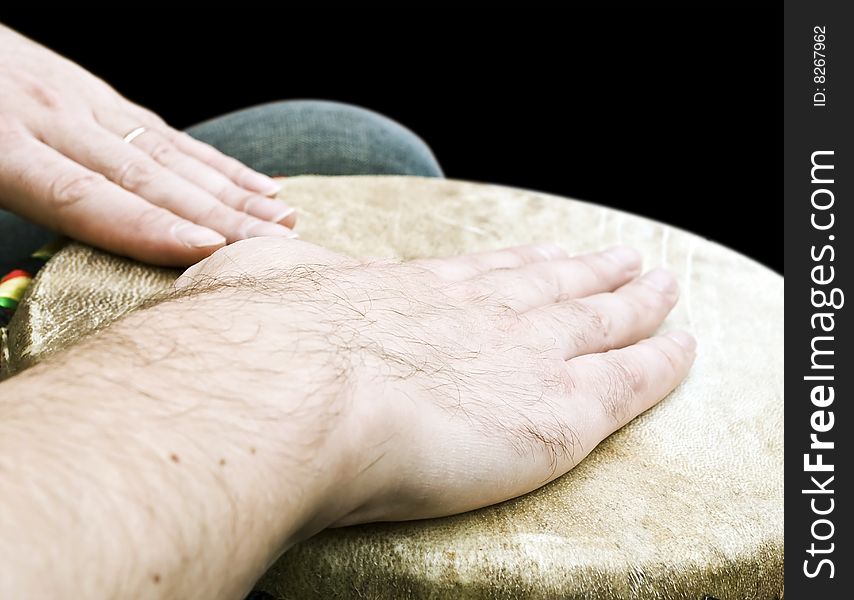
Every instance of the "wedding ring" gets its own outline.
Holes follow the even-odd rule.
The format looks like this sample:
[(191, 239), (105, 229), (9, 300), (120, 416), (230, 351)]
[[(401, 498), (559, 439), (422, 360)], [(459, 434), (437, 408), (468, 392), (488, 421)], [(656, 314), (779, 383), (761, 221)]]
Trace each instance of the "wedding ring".
[(125, 137), (124, 135), (123, 141), (127, 143), (131, 143), (134, 139), (146, 131), (146, 127), (138, 127), (130, 132)]

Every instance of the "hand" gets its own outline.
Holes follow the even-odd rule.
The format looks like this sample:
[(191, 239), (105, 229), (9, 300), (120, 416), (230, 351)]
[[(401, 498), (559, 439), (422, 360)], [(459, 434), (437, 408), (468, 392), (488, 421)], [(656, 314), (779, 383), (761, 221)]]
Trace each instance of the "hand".
[[(321, 411), (336, 420), (326, 425), (340, 442), (333, 464), (346, 457), (347, 465), (334, 495), (339, 504), (324, 511), (339, 525), (379, 520), (417, 519), (467, 511), (526, 493), (567, 472), (608, 435), (663, 398), (685, 377), (694, 357), (694, 339), (682, 331), (651, 337), (678, 299), (677, 283), (667, 271), (655, 270), (637, 279), (641, 267), (639, 253), (625, 247), (573, 258), (554, 246), (528, 246), (444, 259), (361, 263), (304, 242), (248, 241), (222, 250), (189, 270), (175, 285), (185, 287), (199, 282), (255, 279), (282, 302), (261, 302), (244, 317), (269, 331), (258, 338), (297, 340), (306, 351), (300, 362), (325, 375), (312, 378), (311, 388), (341, 385), (340, 402)], [(264, 366), (263, 352), (251, 360), (256, 367)], [(271, 263), (277, 265), (285, 277), (269, 272)], [(334, 346), (318, 355), (310, 349)], [(267, 355), (275, 358), (274, 341)]]
[[(123, 98), (103, 81), (64, 58), (0, 25), (0, 206), (40, 224), (96, 246), (148, 262), (165, 265), (188, 265), (205, 257), (224, 244), (256, 236), (294, 237), (295, 211), (279, 201), (266, 197), (279, 189), (274, 181), (165, 124), (157, 115)], [(128, 144), (122, 138), (140, 126), (147, 130)]]
[(353, 259), (302, 241), (267, 237), (234, 243), (190, 268), (176, 283), (178, 291), (131, 314), (74, 347), (0, 384), (0, 482), (5, 510), (0, 511), (0, 587), (12, 597), (242, 598), (273, 560), (293, 544), (330, 525), (438, 516), (468, 510), (523, 494), (567, 472), (609, 434), (662, 398), (684, 378), (694, 357), (694, 341), (687, 333), (650, 337), (677, 300), (676, 284), (666, 271), (654, 271), (640, 278), (639, 255), (625, 247), (570, 259), (555, 246), (527, 246), (452, 258), (408, 261)]

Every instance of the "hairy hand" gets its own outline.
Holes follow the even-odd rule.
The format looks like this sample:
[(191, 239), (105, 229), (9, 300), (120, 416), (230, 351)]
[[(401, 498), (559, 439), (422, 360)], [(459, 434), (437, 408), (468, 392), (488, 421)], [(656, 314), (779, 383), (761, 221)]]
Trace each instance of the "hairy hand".
[(273, 560), (290, 546), (327, 526), (447, 515), (494, 503), (531, 491), (572, 468), (605, 437), (666, 395), (686, 374), (694, 355), (694, 340), (684, 332), (651, 337), (678, 298), (675, 282), (664, 270), (640, 276), (639, 256), (627, 247), (569, 259), (554, 245), (526, 246), (451, 258), (411, 261), (357, 260), (299, 240), (263, 237), (228, 245), (185, 272), (173, 290), (71, 348), (0, 384), (0, 482), (5, 510), (0, 511), (0, 587), (14, 597), (242, 598)]
[[(390, 260), (362, 262), (304, 242), (271, 238), (245, 241), (225, 248), (188, 270), (175, 284), (187, 294), (230, 293), (226, 306), (235, 306), (230, 322), (251, 339), (252, 350), (234, 349), (238, 364), (251, 364), (256, 376), (230, 374), (256, 390), (300, 379), (309, 399), (322, 389), (340, 389), (322, 413), (323, 448), (333, 448), (335, 465), (342, 465), (336, 491), (323, 513), (335, 524), (422, 518), (464, 511), (524, 494), (569, 471), (603, 439), (663, 398), (685, 377), (694, 357), (694, 339), (682, 331), (651, 337), (678, 299), (677, 283), (668, 272), (658, 269), (638, 278), (641, 269), (639, 253), (625, 247), (571, 258), (554, 245), (533, 245), (449, 258), (401, 262)], [(299, 360), (300, 374), (281, 363), (284, 344)], [(286, 373), (258, 382), (257, 368)]]
[[(272, 180), (169, 126), (155, 114), (129, 101), (97, 77), (65, 59), (0, 25), (0, 206), (50, 228), (99, 247), (147, 262), (166, 265), (186, 265), (200, 260), (224, 244), (256, 236), (293, 237), (294, 211), (281, 202), (267, 197), (279, 188)], [(126, 144), (123, 138), (141, 126), (146, 131)]]

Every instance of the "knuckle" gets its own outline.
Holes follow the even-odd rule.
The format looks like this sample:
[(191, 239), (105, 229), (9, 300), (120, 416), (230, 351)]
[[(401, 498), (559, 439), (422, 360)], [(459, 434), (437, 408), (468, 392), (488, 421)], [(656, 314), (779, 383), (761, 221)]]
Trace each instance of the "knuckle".
[(494, 308), (495, 326), (496, 330), (503, 333), (509, 333), (519, 328), (522, 323), (527, 321), (519, 311), (505, 303), (501, 302)]
[(674, 348), (667, 348), (657, 343), (649, 342), (646, 344), (652, 353), (657, 362), (665, 367), (669, 376), (674, 376), (679, 372), (681, 362), (678, 354), (674, 352)]
[(29, 135), (22, 123), (16, 119), (6, 117), (0, 114), (0, 147), (14, 149), (23, 143)]
[(140, 232), (154, 232), (159, 230), (159, 226), (162, 222), (165, 215), (164, 211), (153, 206), (151, 208), (138, 212), (131, 218), (131, 229)]
[(588, 256), (581, 259), (580, 263), (586, 270), (593, 280), (598, 281), (610, 279), (608, 276), (609, 271), (605, 267), (606, 263), (599, 257)]
[(566, 285), (559, 271), (552, 265), (547, 262), (545, 263), (539, 263), (536, 268), (539, 276), (531, 278), (528, 284), (537, 288), (538, 292), (546, 297), (554, 299), (566, 298), (570, 290), (566, 290)]
[(645, 285), (643, 293), (637, 295), (635, 305), (639, 307), (641, 310), (645, 309), (657, 311), (667, 304), (667, 298), (661, 291)]
[(648, 382), (647, 374), (636, 363), (617, 360), (613, 358), (605, 357), (606, 365), (602, 371), (599, 383), (599, 399), (606, 413), (615, 422), (620, 423), (627, 419), (631, 400), (636, 396), (642, 393), (646, 389)]
[(243, 232), (254, 222), (251, 218), (239, 219), (233, 218), (238, 216), (235, 211), (230, 210), (224, 205), (217, 202), (211, 202), (200, 208), (194, 219), (201, 224), (207, 224), (207, 226), (218, 225), (231, 225)]
[(553, 474), (560, 462), (568, 461), (574, 465), (579, 461), (579, 455), (583, 450), (579, 436), (575, 429), (554, 413), (541, 415), (539, 419), (526, 423), (519, 427), (519, 434), (524, 443), (517, 448), (520, 452), (526, 452), (529, 444), (533, 443), (538, 450), (546, 453)]
[[(527, 401), (522, 411), (507, 423), (512, 434), (511, 441), (518, 452), (529, 453), (533, 450), (537, 453), (545, 453), (554, 468), (560, 462), (568, 460), (574, 465), (584, 452), (578, 434), (564, 415), (567, 399), (575, 390), (575, 383), (564, 361), (558, 359), (551, 361), (537, 361), (537, 366), (529, 372), (536, 377), (536, 382), (524, 379), (515, 383), (523, 391), (523, 396)], [(504, 421), (498, 413), (499, 422)]]
[(65, 105), (60, 94), (54, 89), (35, 78), (28, 77), (26, 81), (26, 88), (29, 94), (30, 98), (42, 107), (51, 111), (59, 111), (63, 109)]
[(211, 157), (219, 160), (227, 176), (234, 181), (239, 182), (241, 186), (249, 178), (251, 178), (254, 172), (249, 168), (238, 161), (230, 157), (226, 157), (220, 158), (219, 153), (214, 149), (212, 149)]
[(158, 166), (147, 158), (141, 159), (133, 159), (126, 162), (119, 170), (116, 179), (117, 183), (126, 189), (134, 191), (141, 188), (153, 181), (157, 174)]
[(577, 301), (569, 303), (572, 308), (572, 324), (577, 331), (587, 334), (594, 334), (600, 336), (605, 339), (609, 339), (611, 335), (612, 324), (612, 320), (609, 315), (598, 310), (586, 303)]
[(559, 398), (564, 399), (574, 394), (576, 390), (576, 382), (574, 376), (566, 366), (565, 360), (557, 361), (543, 361), (543, 381), (546, 388), (552, 392)]
[(582, 302), (572, 301), (566, 303), (568, 310), (566, 314), (562, 314), (555, 319), (554, 326), (555, 331), (562, 330), (568, 334), (571, 340), (571, 347), (576, 349), (598, 347), (604, 345), (600, 340), (607, 340), (609, 335), (608, 326), (603, 320), (602, 316), (596, 310)]
[(172, 164), (176, 162), (177, 156), (177, 151), (172, 145), (166, 142), (159, 142), (150, 149), (149, 154), (154, 160), (161, 164)]
[[(228, 215), (235, 217), (235, 223), (234, 227), (240, 236), (245, 238), (256, 237), (266, 237), (270, 234), (263, 234), (259, 235), (259, 231), (269, 224), (269, 223), (258, 218), (235, 210), (229, 207), (223, 206)], [(217, 222), (228, 223), (228, 217), (224, 217)]]
[(660, 321), (662, 313), (667, 309), (666, 300), (655, 290), (650, 289), (633, 294), (616, 294), (617, 309), (621, 322), (633, 328), (655, 321)]
[[(235, 201), (236, 194), (241, 193), (235, 190), (240, 190), (227, 177), (223, 176), (210, 188), (211, 194), (222, 201), (227, 201), (235, 205), (240, 202)], [(247, 197), (252, 195), (248, 194)]]
[(90, 172), (92, 173), (78, 173), (62, 174), (57, 177), (51, 182), (49, 190), (56, 207), (60, 209), (71, 207), (84, 199), (92, 193), (93, 189), (105, 182), (105, 177), (98, 173)]
[[(257, 195), (251, 193), (237, 192), (231, 199), (230, 203), (232, 207), (240, 211), (247, 212), (253, 202), (257, 202)], [(224, 184), (225, 190), (218, 195), (218, 197), (223, 198), (230, 196), (227, 191), (229, 184)]]
[(649, 319), (649, 317), (658, 313), (657, 305), (652, 302), (647, 302), (633, 298), (627, 298), (616, 295), (615, 299), (617, 308), (616, 309), (621, 315), (624, 323), (633, 327), (643, 323)]
[(646, 371), (634, 362), (623, 362), (618, 364), (618, 370), (620, 377), (626, 382), (626, 387), (631, 393), (636, 394), (642, 393), (648, 387), (648, 379)]

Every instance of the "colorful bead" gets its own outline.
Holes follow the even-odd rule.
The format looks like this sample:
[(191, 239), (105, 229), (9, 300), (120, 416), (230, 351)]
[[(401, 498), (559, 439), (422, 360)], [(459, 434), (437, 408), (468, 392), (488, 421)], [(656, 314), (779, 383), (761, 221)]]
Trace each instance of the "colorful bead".
[[(34, 278), (29, 272), (23, 269), (15, 269), (0, 278), (0, 328), (5, 327), (9, 322), (25, 292)], [(61, 249), (68, 242), (67, 238), (59, 237), (35, 251), (30, 258), (22, 261), (28, 268), (32, 267), (32, 273), (37, 272), (43, 264)]]
[(26, 271), (22, 269), (16, 269), (11, 271), (7, 274), (4, 277), (0, 278), (0, 283), (3, 283), (11, 279), (19, 277), (24, 277), (31, 278), (31, 275)]
[(20, 269), (15, 269), (0, 279), (0, 308), (6, 309), (10, 311), (14, 311), (32, 280), (32, 278), (28, 272)]

